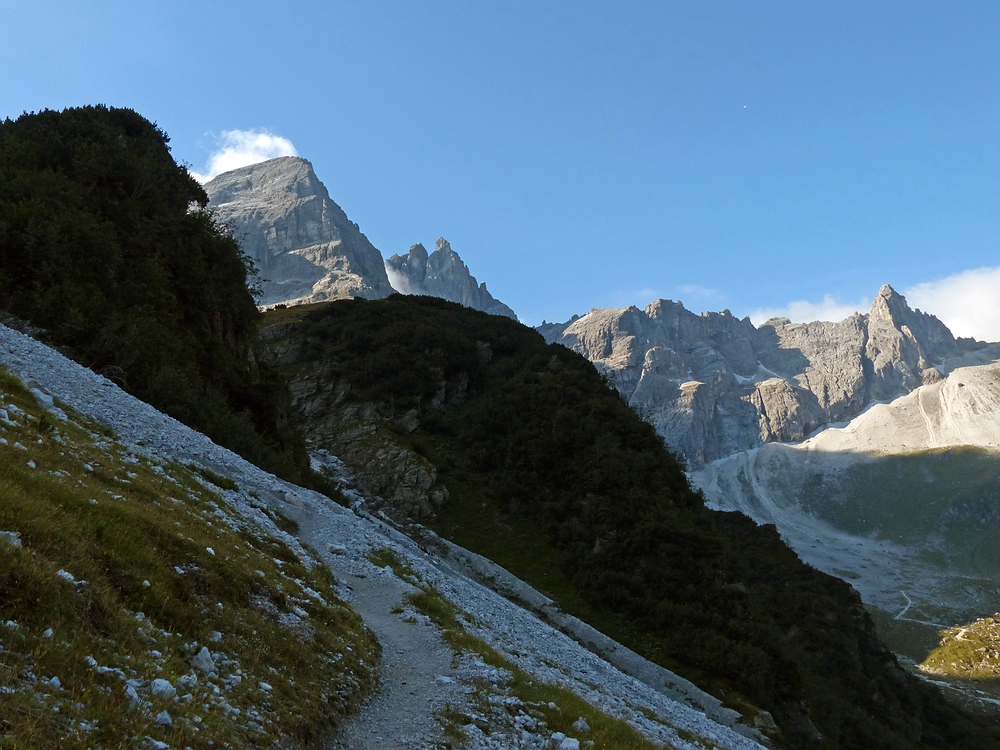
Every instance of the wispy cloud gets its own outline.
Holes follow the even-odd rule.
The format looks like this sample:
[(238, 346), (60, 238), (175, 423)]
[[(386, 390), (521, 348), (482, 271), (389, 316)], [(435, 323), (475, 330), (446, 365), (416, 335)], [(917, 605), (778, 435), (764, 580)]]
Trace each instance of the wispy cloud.
[(919, 284), (905, 291), (904, 295), (911, 306), (935, 315), (945, 323), (956, 336), (972, 337), (988, 341), (1000, 341), (1000, 267), (984, 267), (965, 271), (939, 280)]
[(226, 130), (214, 138), (214, 148), (210, 151), (205, 172), (190, 172), (198, 181), (205, 183), (221, 173), (267, 160), (284, 156), (297, 156), (298, 152), (290, 140), (263, 129), (259, 130)]
[(683, 298), (704, 301), (718, 301), (723, 299), (724, 295), (722, 291), (714, 288), (710, 288), (695, 284), (680, 286), (678, 291)]
[(854, 303), (839, 301), (827, 294), (821, 302), (812, 302), (804, 300), (794, 301), (782, 308), (763, 308), (753, 311), (750, 315), (752, 321), (755, 325), (759, 325), (774, 317), (786, 317), (795, 322), (829, 321), (838, 322), (852, 315), (856, 312), (865, 312), (870, 308), (872, 300), (868, 298), (863, 298)]
[(612, 292), (606, 296), (603, 304), (610, 307), (623, 307), (634, 305), (641, 308), (653, 301), (661, 296), (659, 290), (648, 288), (625, 290), (620, 289)]

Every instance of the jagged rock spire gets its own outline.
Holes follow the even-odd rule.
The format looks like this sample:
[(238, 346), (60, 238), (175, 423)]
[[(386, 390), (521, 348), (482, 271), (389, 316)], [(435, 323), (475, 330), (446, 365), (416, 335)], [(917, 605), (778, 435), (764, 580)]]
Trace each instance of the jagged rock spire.
[(390, 280), (396, 290), (406, 294), (421, 294), (439, 297), (483, 311), (516, 319), (516, 315), (508, 306), (497, 300), (489, 293), (485, 283), (479, 284), (460, 257), (445, 238), (441, 237), (435, 242), (435, 251), (428, 256), (422, 244), (413, 244), (406, 255), (392, 255), (385, 263)]

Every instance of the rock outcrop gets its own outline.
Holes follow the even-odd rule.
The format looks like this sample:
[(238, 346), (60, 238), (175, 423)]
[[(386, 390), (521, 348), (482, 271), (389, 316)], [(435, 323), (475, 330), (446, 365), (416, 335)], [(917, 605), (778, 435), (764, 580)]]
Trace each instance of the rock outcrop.
[(385, 262), (386, 271), (394, 288), (401, 293), (425, 295), (438, 297), (489, 313), (518, 319), (512, 309), (492, 296), (484, 283), (478, 283), (465, 264), (444, 238), (438, 238), (434, 252), (429, 255), (422, 244), (413, 244), (406, 255), (394, 255)]
[(942, 378), (937, 366), (946, 359), (978, 346), (977, 342), (956, 339), (936, 317), (910, 309), (903, 297), (885, 284), (866, 315), (856, 314), (840, 323), (818, 322), (797, 325), (783, 318), (769, 320), (758, 328), (748, 318), (736, 319), (730, 312), (693, 314), (676, 301), (658, 300), (645, 308), (597, 309), (563, 324), (544, 324), (537, 329), (551, 342), (558, 342), (583, 354), (611, 376), (620, 392), (655, 425), (668, 444), (687, 459), (690, 469), (762, 443), (799, 441), (824, 424), (851, 419), (873, 402), (886, 400)]
[(393, 294), (380, 253), (333, 200), (307, 160), (297, 157), (281, 157), (221, 174), (203, 186), (211, 199), (209, 205), (219, 219), (230, 224), (241, 247), (257, 264), (262, 280), (260, 304), (303, 303), (354, 297), (379, 298)]
[[(390, 402), (358, 402), (347, 398), (352, 384), (331, 371), (331, 362), (324, 358), (313, 360), (298, 338), (288, 336), (290, 329), (286, 324), (265, 328), (261, 336), (272, 364), (295, 368), (295, 376), (288, 381), (291, 394), (303, 417), (301, 427), (310, 445), (336, 457), (352, 471), (355, 488), (368, 499), (367, 507), (373, 511), (381, 511), (398, 523), (425, 522), (433, 518), (449, 500), (449, 490), (438, 481), (438, 470), (424, 457), (402, 444), (394, 432), (411, 433), (421, 424), (416, 410), (400, 411)], [(438, 398), (432, 400), (432, 408), (464, 398), (466, 381), (448, 384), (442, 380)]]

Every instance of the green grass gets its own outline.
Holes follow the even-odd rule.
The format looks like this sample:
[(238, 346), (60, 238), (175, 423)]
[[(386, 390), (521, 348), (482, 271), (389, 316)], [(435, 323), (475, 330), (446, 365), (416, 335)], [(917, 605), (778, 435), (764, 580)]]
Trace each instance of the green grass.
[(390, 567), (395, 575), (415, 586), (421, 586), (423, 582), (421, 576), (391, 548), (385, 547), (377, 547), (368, 551), (366, 558), (375, 565), (381, 568)]
[(940, 643), (919, 666), (925, 672), (941, 676), (977, 680), (1000, 681), (1000, 613), (992, 617), (982, 618), (971, 624), (950, 628), (940, 632)]
[(995, 543), (994, 529), (1000, 520), (1000, 453), (968, 447), (931, 450), (861, 461), (835, 474), (791, 472), (791, 476), (802, 477), (801, 487), (791, 486), (784, 490), (790, 498), (798, 496), (804, 509), (840, 529), (863, 536), (872, 536), (923, 550), (925, 559), (951, 571), (1000, 579), (1000, 548)]
[(187, 468), (215, 486), (225, 490), (235, 491), (239, 490), (238, 484), (229, 477), (223, 476), (205, 467), (193, 463), (187, 465)]
[[(0, 531), (20, 533), (20, 548), (0, 540), (0, 746), (7, 748), (136, 747), (147, 735), (176, 747), (258, 747), (281, 741), (315, 744), (374, 687), (378, 646), (355, 614), (336, 598), (333, 578), (322, 565), (308, 569), (285, 544), (244, 523), (184, 467), (152, 463), (75, 420), (65, 424), (47, 415), (15, 379), (0, 371), (1, 400), (24, 411), (16, 426), (0, 426), (0, 523)], [(193, 670), (189, 661), (205, 645), (217, 656), (215, 678)], [(179, 700), (152, 697), (146, 689), (155, 678), (166, 678), (177, 688)], [(124, 679), (137, 679), (144, 706), (132, 707)], [(155, 716), (165, 709), (174, 722), (170, 730), (156, 725)], [(198, 681), (184, 686), (179, 679), (192, 673)]]

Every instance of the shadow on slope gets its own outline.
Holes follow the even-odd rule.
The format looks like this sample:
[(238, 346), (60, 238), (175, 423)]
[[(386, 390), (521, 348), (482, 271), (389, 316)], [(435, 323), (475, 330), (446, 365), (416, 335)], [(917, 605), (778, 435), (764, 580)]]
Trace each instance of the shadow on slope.
[(994, 541), (1000, 510), (1000, 453), (975, 447), (956, 447), (886, 455), (816, 450), (784, 445), (768, 445), (754, 452), (726, 459), (693, 475), (716, 507), (741, 511), (764, 523), (775, 523), (783, 537), (807, 563), (852, 582), (867, 604), (884, 612), (876, 617), (880, 631), (894, 650), (920, 662), (937, 643), (937, 630), (993, 613), (1000, 584), (1000, 550)]
[(436, 467), (452, 498), (432, 526), (447, 538), (492, 558), (578, 614), (651, 659), (685, 675), (751, 713), (762, 708), (774, 713), (788, 746), (825, 748), (998, 747), (997, 735), (903, 671), (879, 640), (858, 596), (847, 584), (801, 563), (771, 526), (761, 527), (743, 515), (709, 511), (651, 426), (642, 421), (584, 358), (513, 321), (486, 315), (435, 299), (399, 296), (379, 301), (356, 300), (274, 313), (263, 333), (309, 414), (307, 429), (319, 448), (331, 427), (324, 415), (345, 402), (363, 403), (370, 418)]

